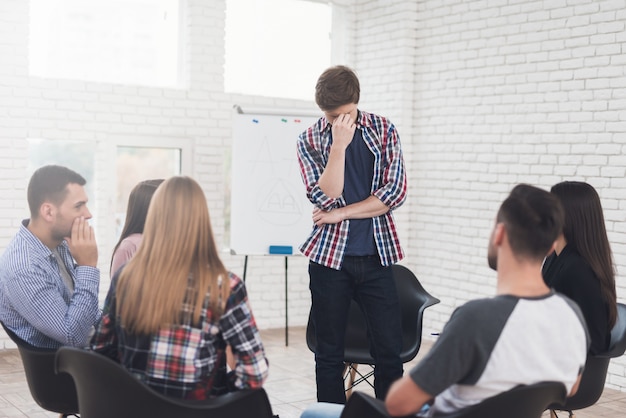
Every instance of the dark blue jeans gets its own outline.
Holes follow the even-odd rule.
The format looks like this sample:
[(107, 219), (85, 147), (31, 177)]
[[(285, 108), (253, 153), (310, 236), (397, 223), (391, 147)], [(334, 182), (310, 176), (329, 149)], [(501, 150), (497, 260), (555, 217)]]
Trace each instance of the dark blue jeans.
[(344, 404), (346, 400), (342, 373), (343, 369), (344, 341), (350, 302), (354, 298), (363, 311), (366, 319), (372, 354), (375, 360), (374, 377), (375, 394), (377, 398), (384, 399), (392, 382), (401, 377), (403, 373), (403, 367), (400, 355), (402, 344), (401, 316), (396, 288), (391, 267), (382, 267), (378, 256), (370, 256), (356, 257), (346, 256), (341, 270), (336, 270), (311, 262), (309, 263), (310, 287), (312, 298), (312, 318), (315, 324), (317, 347), (315, 355), (317, 392), (318, 401)]

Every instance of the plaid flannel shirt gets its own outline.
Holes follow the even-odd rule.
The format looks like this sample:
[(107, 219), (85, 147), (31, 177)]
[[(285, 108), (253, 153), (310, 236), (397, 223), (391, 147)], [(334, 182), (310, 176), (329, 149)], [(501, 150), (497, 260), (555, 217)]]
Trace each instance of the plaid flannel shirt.
[[(404, 203), (407, 192), (406, 173), (398, 134), (393, 124), (386, 118), (359, 110), (360, 115), (356, 128), (361, 130), (363, 139), (374, 156), (374, 172), (371, 193), (382, 201), (390, 209), (387, 213), (373, 218), (374, 238), (382, 266), (388, 266), (400, 261), (404, 256), (397, 234), (392, 211)], [(320, 188), (318, 182), (327, 163), (332, 143), (331, 124), (323, 117), (299, 136), (297, 150), (299, 164), (308, 199), (317, 207), (326, 210), (347, 206), (343, 196), (335, 199), (328, 197)], [(337, 270), (341, 269), (349, 231), (350, 220), (345, 220), (337, 224), (314, 225), (311, 234), (299, 248), (302, 253), (314, 262)]]
[[(205, 308), (202, 313), (199, 324), (191, 324), (189, 319), (180, 324), (164, 328), (154, 335), (137, 335), (128, 333), (121, 325), (115, 315), (116, 296), (115, 291), (116, 276), (113, 281), (106, 300), (102, 319), (92, 341), (93, 349), (118, 361), (141, 380), (159, 392), (172, 397), (187, 399), (205, 399), (237, 389), (260, 388), (268, 375), (268, 363), (254, 318), (247, 302), (247, 293), (243, 282), (235, 274), (229, 273), (231, 291), (224, 312), (218, 321), (213, 320), (209, 305), (209, 294), (205, 300)], [(234, 372), (226, 373), (226, 345), (230, 345), (237, 361)], [(182, 318), (192, 318), (193, 306), (184, 304)]]

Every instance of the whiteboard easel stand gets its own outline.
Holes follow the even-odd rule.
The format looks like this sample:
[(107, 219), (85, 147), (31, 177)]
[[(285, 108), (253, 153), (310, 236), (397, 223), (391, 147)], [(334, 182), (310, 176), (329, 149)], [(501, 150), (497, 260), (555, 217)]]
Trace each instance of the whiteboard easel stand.
[[(285, 346), (288, 346), (288, 254), (285, 257), (285, 276), (284, 280), (285, 302)], [(248, 255), (245, 255), (244, 260), (243, 278), (244, 284), (246, 281), (247, 268), (248, 260)]]

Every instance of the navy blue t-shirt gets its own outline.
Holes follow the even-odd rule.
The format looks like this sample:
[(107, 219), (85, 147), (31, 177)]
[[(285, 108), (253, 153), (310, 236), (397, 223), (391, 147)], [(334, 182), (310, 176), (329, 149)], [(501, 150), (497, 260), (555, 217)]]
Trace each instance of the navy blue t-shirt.
[[(353, 138), (346, 150), (345, 162), (344, 187), (343, 195), (347, 205), (358, 202), (368, 198), (371, 194), (371, 189), (374, 172), (374, 156), (363, 139), (361, 130), (357, 127)], [(350, 219), (350, 225), (345, 255), (354, 256), (375, 255), (377, 252), (374, 240), (373, 225), (373, 221), (371, 217), (364, 219)]]

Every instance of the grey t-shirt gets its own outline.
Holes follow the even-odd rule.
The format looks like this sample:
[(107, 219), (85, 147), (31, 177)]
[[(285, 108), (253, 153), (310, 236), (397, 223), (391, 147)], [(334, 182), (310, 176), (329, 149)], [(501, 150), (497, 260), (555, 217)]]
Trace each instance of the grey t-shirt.
[(532, 298), (521, 298), (507, 295), (471, 301), (455, 310), (440, 336), (424, 359), (410, 371), (410, 376), (421, 389), (436, 398), (427, 415), (450, 413), (477, 403), (521, 384), (531, 384), (543, 381), (562, 381), (569, 393), (585, 363), (589, 340), (583, 317), (577, 305), (565, 296), (552, 292), (542, 297)]

